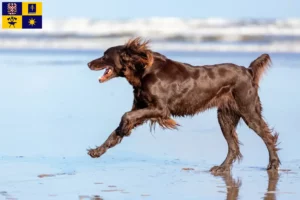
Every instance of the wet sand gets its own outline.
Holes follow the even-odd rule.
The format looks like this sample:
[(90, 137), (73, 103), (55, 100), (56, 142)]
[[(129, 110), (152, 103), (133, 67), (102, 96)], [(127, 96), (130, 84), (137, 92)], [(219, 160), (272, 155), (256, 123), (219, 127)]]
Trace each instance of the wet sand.
[[(139, 161), (139, 159), (132, 159), (124, 157), (104, 158), (102, 162), (84, 158), (54, 158), (50, 159), (44, 158), (26, 158), (2, 157), (2, 161), (10, 161), (5, 163), (0, 168), (2, 172), (6, 169), (11, 168), (15, 169), (12, 175), (6, 177), (6, 181), (1, 173), (0, 189), (0, 199), (78, 199), (83, 200), (126, 199), (222, 199), (226, 199), (230, 200), (241, 199), (264, 199), (268, 200), (283, 199), (298, 199), (300, 196), (298, 190), (300, 179), (299, 168), (288, 169), (283, 169), (276, 173), (267, 172), (265, 169), (258, 167), (251, 167), (236, 165), (231, 173), (220, 175), (213, 175), (207, 171), (210, 165), (204, 161), (200, 164), (176, 160), (161, 160), (151, 159), (147, 162)], [(15, 168), (15, 166), (28, 166), (25, 168)], [(182, 170), (185, 168), (193, 168), (193, 170)], [(45, 171), (48, 173), (40, 174), (37, 172)], [(72, 168), (72, 172), (68, 171)]]

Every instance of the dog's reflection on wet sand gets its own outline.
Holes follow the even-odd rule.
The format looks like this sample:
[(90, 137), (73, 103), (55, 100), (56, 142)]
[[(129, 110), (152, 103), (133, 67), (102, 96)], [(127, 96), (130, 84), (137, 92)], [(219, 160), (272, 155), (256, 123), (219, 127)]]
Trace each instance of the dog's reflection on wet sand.
[(276, 200), (276, 195), (277, 185), (279, 178), (279, 176), (278, 172), (276, 172), (268, 171), (268, 186), (266, 194), (265, 192), (264, 200)]
[[(239, 190), (242, 185), (242, 183), (241, 179), (237, 178), (238, 179), (233, 178), (232, 174), (229, 172), (230, 173), (218, 174), (213, 174), (214, 176), (222, 178), (226, 185), (227, 191), (226, 196), (226, 200), (235, 200), (239, 199)], [(263, 197), (264, 200), (276, 200), (276, 195), (277, 185), (279, 178), (279, 174), (280, 173), (276, 172), (267, 171), (268, 175), (268, 187), (266, 192)]]

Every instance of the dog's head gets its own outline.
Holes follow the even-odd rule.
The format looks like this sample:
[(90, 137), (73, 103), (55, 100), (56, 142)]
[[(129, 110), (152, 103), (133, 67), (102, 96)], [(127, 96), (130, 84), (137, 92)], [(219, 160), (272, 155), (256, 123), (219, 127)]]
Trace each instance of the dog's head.
[(103, 56), (92, 61), (88, 63), (88, 67), (92, 70), (96, 70), (96, 71), (105, 69), (103, 76), (99, 77), (99, 82), (103, 83), (115, 77), (125, 77), (129, 80), (138, 78), (144, 71), (145, 67), (150, 67), (153, 62), (153, 58), (152, 51), (147, 48), (148, 41), (142, 42), (140, 38), (135, 38), (137, 39), (130, 40), (124, 45), (111, 47), (105, 51)]

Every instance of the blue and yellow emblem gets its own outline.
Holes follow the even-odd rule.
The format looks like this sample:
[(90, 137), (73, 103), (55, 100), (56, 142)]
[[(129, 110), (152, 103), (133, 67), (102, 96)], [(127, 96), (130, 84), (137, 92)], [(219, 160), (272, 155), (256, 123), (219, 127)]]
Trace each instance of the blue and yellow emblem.
[(42, 27), (42, 2), (2, 2), (2, 28), (5, 29), (41, 29)]

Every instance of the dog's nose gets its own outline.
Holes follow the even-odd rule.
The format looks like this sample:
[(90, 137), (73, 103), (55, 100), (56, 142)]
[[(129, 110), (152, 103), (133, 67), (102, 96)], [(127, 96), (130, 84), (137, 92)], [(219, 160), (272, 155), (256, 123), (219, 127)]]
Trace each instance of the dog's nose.
[(89, 62), (88, 65), (88, 67), (91, 67), (91, 62)]

